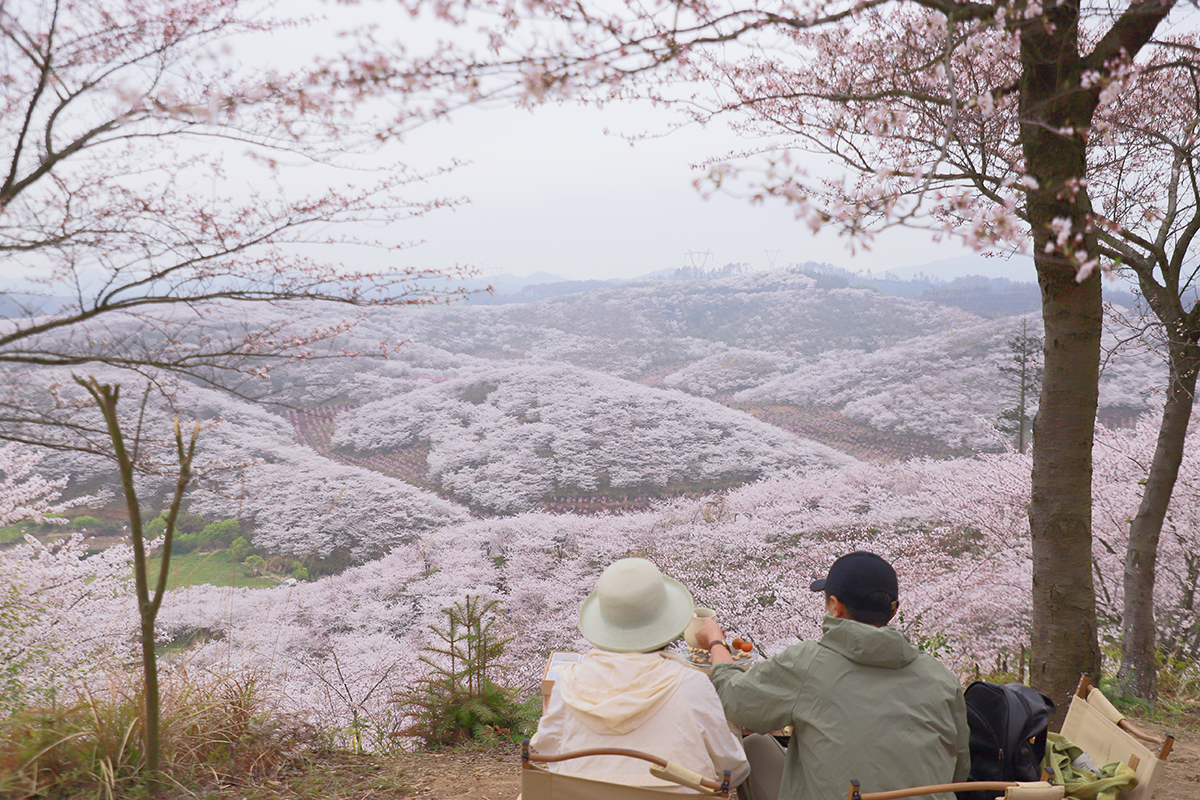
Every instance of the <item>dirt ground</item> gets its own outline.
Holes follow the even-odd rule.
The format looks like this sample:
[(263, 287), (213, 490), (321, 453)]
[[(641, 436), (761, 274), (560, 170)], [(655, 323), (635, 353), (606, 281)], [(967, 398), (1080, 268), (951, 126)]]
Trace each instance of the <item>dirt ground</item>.
[[(456, 751), (406, 754), (390, 759), (392, 769), (402, 772), (407, 789), (399, 797), (435, 800), (512, 800), (519, 792), (519, 749), (513, 748), (484, 752)], [(1155, 800), (1200, 800), (1200, 732), (1181, 732), (1173, 751), (1159, 778), (1154, 794)], [(1149, 723), (1139, 723), (1143, 727), (1162, 734), (1164, 728)]]
[[(353, 800), (515, 800), (520, 790), (520, 759), (518, 746), (507, 745), (488, 749), (459, 749), (378, 756), (331, 753), (316, 755), (262, 778), (236, 780), (228, 779), (199, 792), (192, 790), (163, 796), (165, 800)], [(1160, 776), (1153, 796), (1155, 800), (1200, 800), (1200, 718), (1177, 733), (1181, 735)], [(1163, 734), (1163, 727), (1140, 721), (1140, 726)]]
[(458, 751), (410, 753), (393, 757), (392, 761), (403, 771), (405, 782), (409, 788), (404, 797), (438, 800), (453, 798), (457, 800), (513, 800), (520, 792), (520, 761), (519, 746), (487, 752)]

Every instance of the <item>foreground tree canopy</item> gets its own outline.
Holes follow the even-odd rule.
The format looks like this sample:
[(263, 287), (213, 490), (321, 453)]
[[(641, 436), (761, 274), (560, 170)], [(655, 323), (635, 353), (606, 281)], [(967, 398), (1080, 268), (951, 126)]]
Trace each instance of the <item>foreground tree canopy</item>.
[[(372, 87), (401, 94), (432, 93), (427, 113), (447, 113), (457, 105), (507, 98), (526, 105), (567, 96), (600, 101), (640, 97), (679, 105), (695, 121), (728, 114), (749, 133), (768, 137), (735, 163), (714, 158), (710, 185), (744, 191), (754, 200), (782, 199), (811, 227), (834, 225), (861, 239), (880, 226), (915, 223), (980, 244), (1031, 248), (1043, 296), (1045, 375), (1034, 432), (1030, 521), (1033, 545), (1033, 681), (1061, 702), (1081, 671), (1100, 669), (1091, 557), (1091, 464), (1102, 319), (1100, 276), (1103, 260), (1133, 250), (1167, 274), (1168, 250), (1190, 247), (1189, 221), (1160, 212), (1171, 202), (1161, 162), (1097, 158), (1102, 150), (1128, 152), (1127, 137), (1195, 143), (1195, 130), (1186, 131), (1187, 101), (1156, 117), (1155, 104), (1172, 102), (1162, 82), (1187, 90), (1196, 51), (1191, 39), (1155, 37), (1177, 0), (1121, 2), (953, 2), (946, 0), (858, 0), (850, 2), (578, 3), (408, 3), (471, 30), (480, 47), (448, 44), (418, 55), (368, 42), (366, 54), (347, 61), (340, 76), (345, 87)], [(797, 150), (821, 152), (848, 170), (845, 178), (806, 174), (792, 155)], [(1167, 218), (1171, 223), (1148, 234), (1144, 222)], [(1147, 190), (1139, 200), (1125, 197), (1135, 185)]]
[[(272, 360), (318, 355), (354, 321), (355, 308), (431, 302), (455, 293), (444, 285), (447, 274), (396, 268), (396, 252), (415, 237), (401, 224), (448, 201), (404, 197), (417, 175), (394, 162), (365, 162), (382, 138), (344, 93), (336, 97), (314, 85), (315, 65), (268, 70), (266, 62), (287, 61), (286, 37), (307, 21), (273, 18), (270, 4), (246, 0), (159, 0), (145, 4), (113, 0), (33, 0), (0, 5), (0, 36), (5, 54), (0, 109), (0, 270), (10, 277), (0, 291), (1, 437), (41, 443), (58, 440), (36, 423), (77, 424), (94, 432), (104, 429), (58, 413), (72, 404), (56, 391), (20, 392), (27, 366), (58, 366), (84, 372), (109, 366), (158, 381), (173, 373), (253, 394), (252, 382)], [(215, 307), (240, 303), (290, 304), (289, 312), (230, 326), (224, 313), (219, 326), (205, 324)], [(305, 325), (303, 302), (314, 298), (346, 304), (349, 320), (335, 327)], [(83, 441), (75, 435), (59, 444), (77, 448)]]
[[(0, 4), (0, 76), (0, 270), (16, 279), (0, 290), (0, 439), (108, 456), (117, 465), (130, 516), (145, 682), (146, 767), (158, 770), (158, 698), (154, 623), (165, 589), (171, 534), (191, 472), (198, 422), (186, 448), (176, 419), (174, 434), (144, 417), (152, 390), (170, 401), (178, 379), (204, 382), (244, 396), (263, 396), (267, 368), (282, 361), (338, 354), (338, 338), (353, 326), (359, 308), (427, 303), (456, 293), (439, 285), (448, 274), (395, 267), (395, 252), (405, 241), (379, 242), (374, 231), (421, 215), (445, 201), (409, 201), (400, 194), (418, 176), (397, 165), (362, 161), (385, 136), (358, 116), (353, 95), (324, 93), (314, 79), (315, 64), (277, 71), (264, 65), (288, 58), (287, 34), (308, 21), (273, 17), (272, 3), (252, 0), (30, 0)], [(167, 545), (156, 582), (148, 573), (135, 473), (176, 475), (165, 537)], [(334, 325), (305, 323), (314, 300), (342, 304), (352, 315)], [(117, 407), (121, 384), (143, 387), (141, 406)], [(285, 313), (253, 311), (264, 304), (284, 307)]]

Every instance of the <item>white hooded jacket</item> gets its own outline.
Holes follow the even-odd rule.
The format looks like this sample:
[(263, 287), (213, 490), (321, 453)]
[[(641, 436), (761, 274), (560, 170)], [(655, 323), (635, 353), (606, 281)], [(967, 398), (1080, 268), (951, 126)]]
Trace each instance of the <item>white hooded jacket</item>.
[[(564, 669), (556, 681), (531, 746), (540, 753), (553, 754), (594, 747), (632, 748), (656, 755), (719, 782), (724, 770), (730, 768), (732, 785), (740, 783), (749, 772), (739, 734), (726, 720), (720, 701), (706, 673), (667, 653), (618, 653), (595, 651), (581, 662)], [(554, 763), (558, 771), (598, 780), (691, 793), (685, 788), (650, 776), (648, 762), (619, 756), (596, 756)]]

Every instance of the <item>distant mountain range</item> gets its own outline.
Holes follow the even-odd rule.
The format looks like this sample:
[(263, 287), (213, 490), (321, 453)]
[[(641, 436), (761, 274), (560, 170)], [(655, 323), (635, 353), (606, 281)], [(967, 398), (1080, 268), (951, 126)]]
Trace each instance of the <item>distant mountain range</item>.
[[(991, 318), (1039, 311), (1041, 304), (1040, 291), (1035, 280), (1023, 281), (1016, 277), (1036, 278), (1032, 260), (1024, 256), (990, 259), (969, 255), (888, 270), (881, 273), (851, 271), (828, 263), (808, 262), (788, 266), (791, 272), (812, 276), (825, 288), (867, 287), (889, 296), (916, 298), (959, 308), (985, 318)], [(463, 281), (463, 285), (477, 292), (466, 301), (474, 305), (497, 305), (524, 303), (644, 281), (727, 277), (742, 265), (729, 264), (698, 276), (695, 270), (660, 270), (630, 279), (574, 280), (541, 271), (522, 278), (508, 273)], [(1138, 299), (1124, 284), (1108, 282), (1104, 284), (1105, 301), (1133, 309)], [(490, 285), (492, 293), (484, 292)]]
[[(821, 282), (826, 288), (867, 287), (886, 295), (924, 299), (946, 306), (953, 306), (986, 318), (1032, 312), (1040, 309), (1040, 295), (1031, 258), (1020, 256), (990, 259), (980, 256), (969, 255), (891, 269), (881, 272), (855, 272), (832, 264), (808, 261), (789, 265), (790, 272), (824, 277)], [(729, 264), (709, 270), (662, 269), (627, 279), (575, 279), (540, 271), (524, 277), (508, 273), (462, 280), (459, 285), (474, 292), (465, 302), (471, 305), (501, 305), (530, 302), (645, 281), (728, 277), (745, 269), (743, 264)], [(51, 313), (69, 302), (66, 298), (29, 293), (0, 291), (0, 318), (17, 318), (42, 311)], [(1127, 283), (1104, 282), (1105, 301), (1132, 309), (1138, 302)], [(444, 281), (429, 281), (430, 285), (443, 285)]]

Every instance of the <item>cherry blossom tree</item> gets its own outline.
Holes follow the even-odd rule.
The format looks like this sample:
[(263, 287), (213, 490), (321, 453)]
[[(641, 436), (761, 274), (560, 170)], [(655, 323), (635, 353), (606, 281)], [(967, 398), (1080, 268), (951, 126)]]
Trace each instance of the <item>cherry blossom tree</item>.
[[(0, 630), (4, 634), (0, 652), (0, 710), (13, 711), (37, 697), (51, 696), (53, 681), (64, 675), (61, 663), (53, 663), (54, 645), (62, 637), (50, 636), (45, 624), (50, 616), (47, 611), (68, 592), (80, 589), (78, 581), (58, 575), (51, 578), (48, 571), (26, 568), (27, 557), (42, 567), (55, 556), (33, 537), (28, 537), (26, 544), (0, 553)], [(10, 443), (0, 447), (0, 527), (26, 520), (66, 523), (66, 518), (56, 516), (69, 508), (96, 499), (89, 496), (60, 502), (60, 492), (67, 480), (48, 480), (34, 471), (44, 453), (25, 446)], [(81, 537), (75, 537), (59, 548), (78, 557)], [(104, 580), (85, 591), (99, 590)], [(119, 547), (112, 555), (119, 555)]]
[(122, 544), (89, 555), (90, 544), (77, 534), (49, 545), (27, 535), (24, 541), (0, 551), (0, 628), (5, 632), (0, 641), (0, 711), (12, 712), (33, 705), (58, 702), (69, 703), (77, 699), (80, 688), (104, 677), (107, 670), (115, 669), (137, 657), (133, 647), (136, 636), (129, 589), (132, 549)]
[[(146, 768), (158, 770), (158, 699), (155, 620), (165, 592), (170, 536), (190, 474), (196, 435), (187, 444), (176, 423), (174, 439), (119, 412), (120, 388), (171, 403), (181, 380), (199, 381), (245, 396), (262, 396), (271, 386), (262, 380), (273, 362), (341, 355), (339, 340), (368, 308), (420, 305), (452, 297), (456, 290), (439, 287), (447, 273), (397, 267), (393, 259), (405, 241), (378, 241), (376, 231), (418, 217), (446, 201), (404, 199), (407, 184), (425, 177), (396, 165), (365, 161), (383, 137), (350, 98), (336, 99), (312, 82), (313, 68), (267, 69), (255, 51), (310, 21), (279, 18), (269, 4), (246, 0), (37, 0), (0, 5), (0, 36), (5, 42), (0, 118), (5, 150), (0, 162), (0, 269), (21, 279), (3, 289), (9, 318), (0, 323), (0, 439), (107, 456), (116, 464), (129, 513), (145, 694)], [(146, 450), (174, 444), (175, 468), (162, 569), (155, 581), (148, 574), (135, 473), (146, 469)], [(340, 304), (348, 315), (333, 325), (312, 325), (314, 300)], [(49, 392), (30, 392), (31, 374), (38, 368), (60, 368)], [(82, 393), (60, 374), (64, 368), (78, 373)]]
[[(178, 374), (249, 394), (271, 360), (337, 354), (337, 340), (365, 309), (444, 301), (457, 293), (443, 285), (449, 274), (396, 267), (396, 253), (407, 240), (379, 241), (375, 229), (395, 229), (447, 201), (405, 199), (409, 183), (426, 178), (388, 160), (365, 161), (381, 140), (367, 115), (312, 83), (313, 66), (270, 70), (254, 54), (313, 20), (281, 18), (257, 0), (152, 0), (34, 0), (0, 7), (0, 35), (6, 43), (0, 118), (5, 151), (0, 158), (0, 268), (11, 277), (2, 291), (9, 317), (0, 326), (0, 439), (69, 446), (46, 438), (44, 424), (81, 425), (48, 397), (31, 405), (19, 389), (31, 366), (62, 365), (80, 372), (110, 365), (153, 380)], [(337, 324), (312, 324), (309, 306), (317, 298), (342, 305), (348, 314)], [(254, 306), (285, 307), (286, 314), (258, 315)], [(239, 321), (217, 312), (236, 308)]]
[(66, 479), (48, 480), (34, 470), (45, 454), (35, 449), (12, 443), (0, 446), (0, 526), (7, 526), (23, 520), (65, 522), (65, 519), (49, 516), (60, 514), (72, 506), (77, 506), (96, 498), (80, 497), (60, 502), (61, 490), (67, 483)]
[[(1145, 414), (1134, 427), (1120, 430), (1098, 429), (1097, 447), (1097, 586), (1102, 619), (1106, 619), (1113, 636), (1121, 632), (1123, 665), (1126, 651), (1124, 636), (1130, 624), (1123, 618), (1130, 606), (1128, 562), (1129, 542), (1136, 534), (1130, 520), (1135, 510), (1144, 504), (1145, 484), (1155, 469), (1161, 446), (1163, 413)], [(1163, 518), (1155, 565), (1152, 605), (1156, 612), (1149, 620), (1154, 626), (1153, 636), (1159, 653), (1168, 659), (1193, 660), (1200, 654), (1200, 618), (1196, 603), (1200, 562), (1196, 555), (1200, 545), (1198, 511), (1200, 468), (1200, 431), (1193, 425), (1180, 449), (1182, 453), (1175, 489)], [(1171, 400), (1162, 398), (1164, 407)]]
[[(432, 107), (448, 112), (454, 105), (509, 97), (527, 105), (568, 96), (605, 100), (639, 96), (679, 104), (701, 121), (725, 113), (773, 139), (758, 149), (770, 151), (762, 177), (751, 181), (752, 199), (782, 198), (814, 229), (831, 224), (869, 242), (869, 230), (880, 225), (928, 223), (975, 243), (1031, 244), (1043, 300), (1045, 376), (1034, 427), (1032, 492), (1029, 510), (1034, 559), (1033, 681), (1063, 702), (1082, 671), (1100, 669), (1091, 563), (1091, 462), (1102, 327), (1099, 226), (1094, 210), (1089, 148), (1124, 91), (1177, 0), (1127, 0), (1121, 3), (906, 0), (622, 4), (540, 3), (532, 6), (497, 0), (483, 3), (438, 3), (433, 9), (439, 17), (481, 29), (484, 47), (442, 45), (398, 70), (375, 50), (348, 62), (343, 76), (348, 87), (366, 82), (396, 92), (442, 90)], [(799, 149), (822, 152), (848, 171), (847, 179), (824, 175), (809, 180), (787, 153)], [(719, 186), (731, 182), (731, 168), (717, 164), (712, 178)], [(417, 13), (428, 4), (412, 0), (403, 4)], [(495, 24), (477, 22), (490, 11)]]
[[(1197, 235), (1200, 231), (1200, 139), (1196, 121), (1200, 112), (1200, 62), (1200, 39), (1193, 35), (1168, 37), (1161, 41), (1153, 59), (1138, 65), (1139, 71), (1125, 80), (1138, 82), (1137, 92), (1125, 92), (1113, 102), (1115, 111), (1093, 146), (1091, 156), (1096, 163), (1093, 193), (1103, 201), (1095, 213), (1099, 253), (1120, 272), (1134, 275), (1154, 323), (1146, 333), (1163, 355), (1169, 370), (1154, 455), (1138, 484), (1145, 486), (1136, 513), (1131, 518), (1124, 568), (1122, 654), (1119, 678), (1124, 691), (1154, 703), (1157, 697), (1156, 680), (1158, 653), (1155, 636), (1156, 561), (1164, 524), (1183, 461), (1200, 365), (1200, 300), (1197, 296)], [(1146, 326), (1135, 319), (1135, 330)]]

